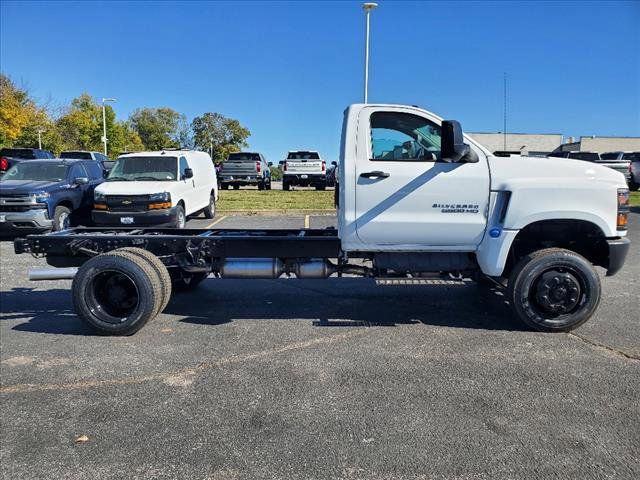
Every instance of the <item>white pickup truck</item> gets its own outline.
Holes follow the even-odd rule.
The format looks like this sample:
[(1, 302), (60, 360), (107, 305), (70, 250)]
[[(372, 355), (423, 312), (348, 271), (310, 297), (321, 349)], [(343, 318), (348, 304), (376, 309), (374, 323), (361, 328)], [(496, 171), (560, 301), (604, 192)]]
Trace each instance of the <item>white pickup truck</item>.
[(327, 185), (327, 168), (326, 161), (321, 158), (320, 154), (316, 151), (290, 151), (285, 160), (281, 163), (283, 172), (282, 185), (284, 190), (289, 190), (291, 186), (313, 186), (318, 190), (325, 190)]
[(128, 229), (100, 231), (79, 228), (48, 235), (35, 235), (15, 240), (15, 252), (45, 255), (49, 264), (59, 268), (30, 271), (31, 279), (73, 278), (72, 293), (76, 311), (81, 318), (99, 330), (113, 334), (132, 334), (166, 307), (172, 288), (191, 288), (209, 275), (224, 278), (278, 278), (285, 275), (306, 278), (353, 275), (375, 278), (380, 285), (444, 284), (472, 278), (489, 281), (502, 288), (517, 317), (531, 327), (543, 331), (568, 331), (584, 323), (595, 312), (601, 297), (600, 277), (594, 267), (599, 265), (611, 276), (623, 266), (630, 244), (626, 236), (629, 194), (623, 174), (593, 163), (553, 158), (496, 157), (470, 137), (464, 136), (458, 122), (444, 120), (421, 108), (399, 105), (355, 104), (345, 110), (339, 168), (338, 229), (240, 230), (198, 230)]

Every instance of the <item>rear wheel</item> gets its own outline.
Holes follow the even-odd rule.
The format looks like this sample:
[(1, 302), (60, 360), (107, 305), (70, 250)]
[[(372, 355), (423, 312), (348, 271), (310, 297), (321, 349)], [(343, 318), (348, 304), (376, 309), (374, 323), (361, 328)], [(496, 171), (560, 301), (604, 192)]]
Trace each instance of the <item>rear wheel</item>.
[(640, 184), (636, 183), (635, 181), (631, 180), (629, 183), (629, 189), (632, 191), (638, 191), (640, 187)]
[(258, 190), (265, 190), (265, 184), (262, 180), (259, 184), (258, 182)]
[(157, 313), (161, 313), (163, 311), (170, 300), (172, 292), (172, 282), (171, 277), (166, 267), (158, 257), (149, 251), (135, 247), (125, 247), (112, 251), (111, 254), (127, 254), (136, 256), (145, 259), (156, 273), (159, 279), (162, 296), (161, 304)]
[(266, 185), (266, 190), (271, 190), (272, 186), (271, 184), (271, 180), (270, 177)]
[(283, 180), (282, 187), (284, 191), (289, 191), (290, 189), (290, 184), (287, 182)]
[(219, 187), (223, 190), (228, 190), (229, 186), (228, 184), (223, 184)]
[(235, 190), (239, 190), (240, 189), (240, 185), (233, 185), (233, 189)]
[(532, 328), (541, 331), (552, 332), (573, 330), (584, 323), (593, 315), (600, 301), (601, 293), (600, 279), (588, 260), (576, 253), (566, 249), (550, 248), (531, 253), (522, 259), (514, 268), (510, 275), (508, 283), (509, 299), (516, 314), (522, 321)]
[(54, 212), (53, 227), (53, 231), (59, 231), (67, 229), (71, 226), (71, 211), (68, 207), (59, 205), (55, 208)]
[(208, 207), (206, 207), (203, 211), (205, 218), (209, 219), (213, 219), (215, 216), (216, 207), (215, 206), (215, 198), (213, 194), (211, 194)]
[(326, 184), (322, 184), (320, 185), (316, 185), (315, 189), (318, 190), (322, 190), (322, 191), (326, 190)]
[(76, 312), (81, 319), (100, 332), (116, 335), (129, 335), (134, 333), (156, 316), (163, 300), (159, 277), (146, 259), (130, 254), (110, 254), (97, 255), (84, 263), (74, 278), (72, 286), (72, 300)]

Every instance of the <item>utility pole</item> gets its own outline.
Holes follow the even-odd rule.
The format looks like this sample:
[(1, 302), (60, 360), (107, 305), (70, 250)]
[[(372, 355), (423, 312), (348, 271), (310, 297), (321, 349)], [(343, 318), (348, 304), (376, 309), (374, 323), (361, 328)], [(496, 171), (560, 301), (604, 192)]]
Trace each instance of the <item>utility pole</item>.
[(370, 15), (371, 11), (378, 7), (378, 4), (373, 2), (368, 2), (363, 4), (363, 10), (365, 11), (366, 23), (365, 46), (365, 52), (364, 85), (364, 104), (368, 103), (368, 90), (369, 68), (369, 54), (370, 32)]
[(107, 138), (106, 123), (106, 119), (105, 102), (114, 102), (117, 100), (114, 98), (102, 98), (102, 106), (103, 128), (103, 132), (102, 141), (104, 145), (104, 154), (107, 155)]
[(503, 74), (503, 151), (507, 152), (507, 74), (505, 71)]
[(39, 127), (37, 131), (38, 135), (38, 148), (41, 149), (42, 149), (42, 140), (41, 135), (43, 131), (44, 133), (44, 129), (40, 128)]

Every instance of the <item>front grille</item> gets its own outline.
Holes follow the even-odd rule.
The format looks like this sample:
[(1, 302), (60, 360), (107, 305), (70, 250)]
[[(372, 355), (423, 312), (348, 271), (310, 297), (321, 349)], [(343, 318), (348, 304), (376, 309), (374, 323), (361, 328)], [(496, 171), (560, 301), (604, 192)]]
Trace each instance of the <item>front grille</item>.
[(108, 210), (118, 212), (140, 212), (147, 211), (149, 202), (149, 196), (147, 195), (126, 196), (122, 195), (110, 195), (105, 197)]

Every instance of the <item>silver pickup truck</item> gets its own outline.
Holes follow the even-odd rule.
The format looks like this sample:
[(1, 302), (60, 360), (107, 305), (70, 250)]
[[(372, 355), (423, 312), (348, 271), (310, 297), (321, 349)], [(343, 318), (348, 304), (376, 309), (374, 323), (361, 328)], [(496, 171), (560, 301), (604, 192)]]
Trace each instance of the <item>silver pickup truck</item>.
[(283, 173), (283, 190), (289, 190), (291, 186), (313, 186), (318, 190), (325, 190), (327, 185), (327, 172), (326, 161), (321, 158), (320, 154), (316, 151), (289, 151), (286, 160), (281, 162)]
[(640, 183), (640, 152), (626, 152), (619, 151), (615, 152), (607, 152), (600, 155), (601, 161), (600, 163), (623, 173), (631, 190), (633, 191), (637, 191)]
[(271, 163), (267, 162), (262, 154), (253, 152), (238, 152), (229, 154), (227, 160), (221, 164), (218, 176), (221, 189), (228, 189), (231, 185), (234, 189), (238, 189), (242, 186), (257, 186), (259, 190), (271, 190), (271, 178), (270, 169)]

